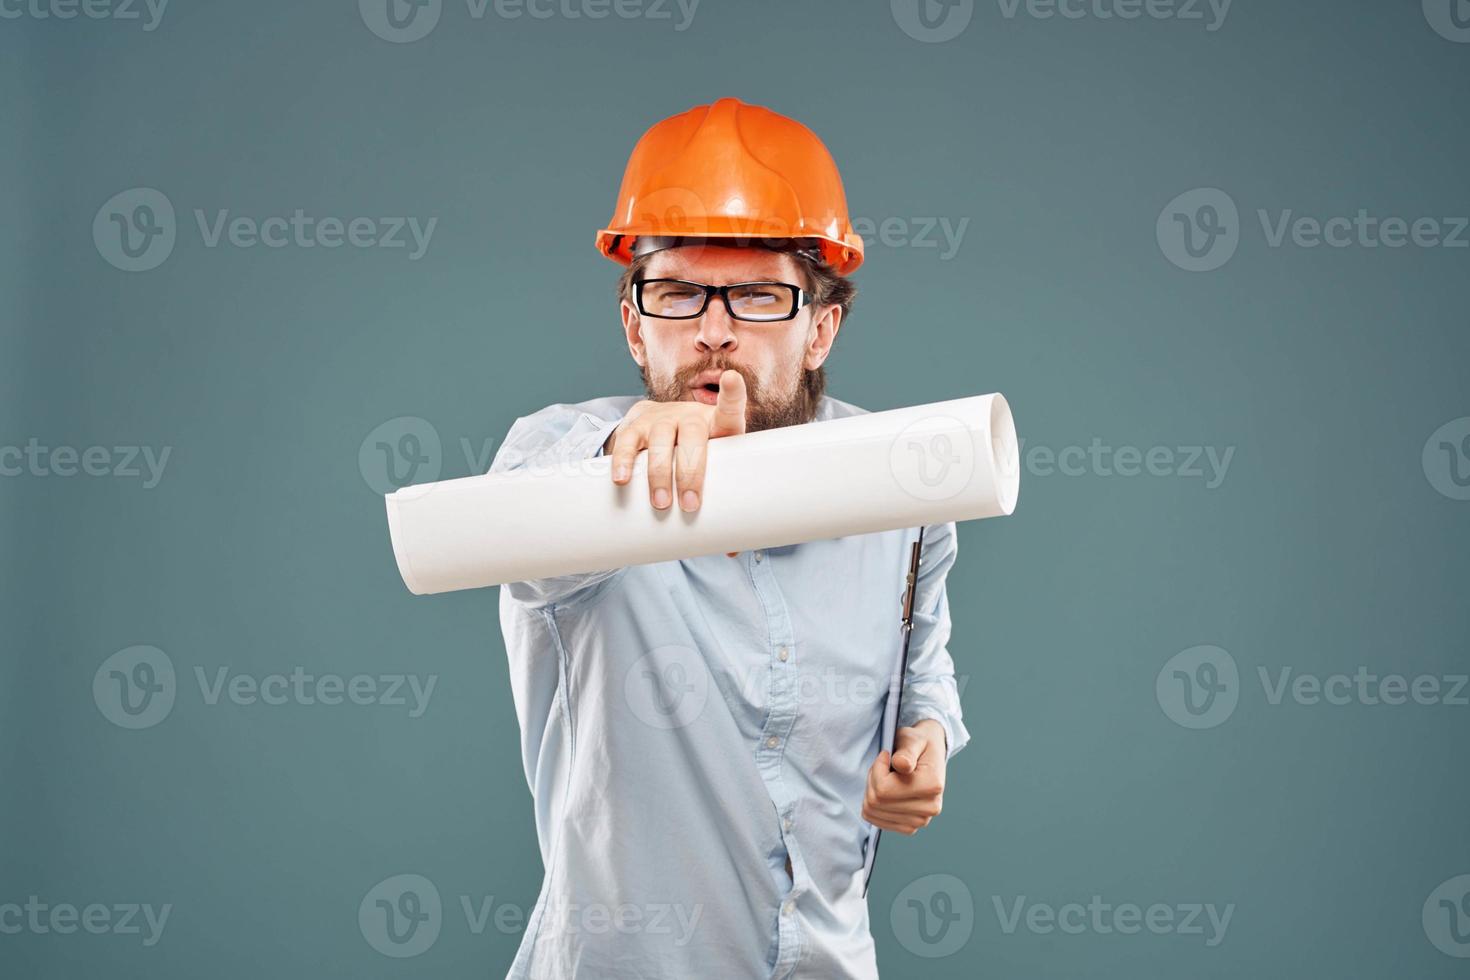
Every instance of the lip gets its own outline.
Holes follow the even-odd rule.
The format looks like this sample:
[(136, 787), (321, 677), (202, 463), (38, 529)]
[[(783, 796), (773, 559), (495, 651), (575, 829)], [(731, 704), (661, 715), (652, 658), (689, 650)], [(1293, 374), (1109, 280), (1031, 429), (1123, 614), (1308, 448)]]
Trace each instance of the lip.
[(693, 399), (698, 402), (709, 405), (717, 404), (718, 396), (717, 392), (707, 390), (703, 385), (710, 384), (718, 384), (720, 378), (723, 373), (722, 369), (712, 369), (700, 373), (690, 384), (690, 389)]

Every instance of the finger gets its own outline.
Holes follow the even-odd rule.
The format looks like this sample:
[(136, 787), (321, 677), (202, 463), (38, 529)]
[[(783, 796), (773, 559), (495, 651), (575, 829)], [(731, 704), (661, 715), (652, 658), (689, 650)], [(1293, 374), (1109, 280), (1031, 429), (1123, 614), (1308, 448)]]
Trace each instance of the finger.
[(726, 369), (720, 377), (714, 422), (710, 430), (710, 438), (744, 433), (746, 425), (746, 390), (743, 375), (733, 369)]
[(706, 450), (709, 437), (703, 418), (692, 417), (678, 424), (676, 458), (676, 476), (680, 493), (680, 507), (686, 511), (698, 510), (703, 491), (707, 455)]
[(867, 801), (876, 798), (878, 794), (878, 781), (888, 768), (887, 750), (880, 752), (878, 757), (869, 768), (864, 791), (864, 805), (866, 806)]
[(907, 830), (891, 821), (875, 817), (864, 813), (863, 819), (882, 830), (898, 833), (908, 833)]
[(867, 780), (867, 791), (871, 793), (875, 788), (879, 779), (887, 775), (890, 771), (891, 760), (887, 750), (881, 750), (878, 756), (870, 767)]
[(614, 432), (611, 470), (613, 482), (620, 485), (625, 485), (630, 481), (634, 463), (638, 454), (643, 447), (645, 433), (642, 426), (635, 424), (625, 427), (621, 426)]
[(894, 773), (871, 773), (865, 791), (864, 800), (866, 804), (880, 808), (887, 807), (923, 810), (942, 797), (943, 783), (932, 770), (925, 769), (917, 775), (905, 775)]
[(924, 816), (898, 815), (879, 812), (874, 812), (864, 817), (868, 822), (886, 829), (893, 829), (904, 834), (911, 834), (931, 823), (933, 818)]
[(672, 486), (673, 454), (677, 428), (672, 420), (664, 419), (653, 424), (648, 435), (648, 484), (651, 502), (656, 509), (667, 509), (672, 501)]
[(896, 808), (865, 802), (863, 808), (864, 814), (879, 820), (885, 820), (896, 823), (907, 823), (916, 824), (928, 822), (938, 815), (939, 811), (938, 805), (911, 808)]
[(874, 798), (884, 801), (899, 801), (918, 800), (938, 796), (943, 792), (943, 782), (933, 770), (926, 767), (913, 774), (901, 774), (894, 772), (879, 775), (870, 781), (870, 792)]
[(923, 827), (928, 825), (929, 820), (910, 817), (897, 817), (889, 816), (879, 813), (871, 813), (865, 810), (862, 817), (868, 822), (879, 828), (911, 836)]
[(877, 814), (895, 818), (899, 817), (930, 818), (938, 815), (942, 808), (942, 798), (938, 795), (909, 801), (892, 801), (873, 797), (870, 793), (864, 800), (864, 808)]

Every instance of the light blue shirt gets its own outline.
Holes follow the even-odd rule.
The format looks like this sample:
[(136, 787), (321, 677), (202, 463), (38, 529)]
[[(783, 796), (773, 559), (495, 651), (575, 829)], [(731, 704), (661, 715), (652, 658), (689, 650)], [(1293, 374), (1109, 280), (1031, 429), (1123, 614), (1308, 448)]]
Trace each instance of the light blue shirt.
[[(878, 976), (861, 873), (872, 828), (861, 816), (867, 773), (879, 750), (883, 708), (901, 650), (900, 605), (915, 528), (551, 578), (501, 586), (500, 614), (545, 876), (508, 978), (710, 980), (873, 978)], [(950, 756), (967, 743), (948, 644), (950, 624), (945, 578), (957, 555), (955, 525), (926, 527), (900, 725), (934, 718), (945, 728)], [(618, 396), (550, 406), (515, 422), (497, 454), (490, 472), (593, 458), (638, 396)], [(824, 396), (816, 420), (864, 413), (864, 409)]]

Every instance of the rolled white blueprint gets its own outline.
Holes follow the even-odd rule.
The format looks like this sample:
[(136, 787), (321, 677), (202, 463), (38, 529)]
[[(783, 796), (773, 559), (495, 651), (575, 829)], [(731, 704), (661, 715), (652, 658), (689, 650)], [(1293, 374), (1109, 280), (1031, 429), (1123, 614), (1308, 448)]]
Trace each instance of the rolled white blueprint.
[(611, 457), (605, 456), (403, 488), (385, 497), (390, 534), (399, 571), (412, 594), (431, 594), (729, 552), (743, 551), (939, 523), (1011, 514), (1020, 488), (1017, 440), (1009, 406), (1001, 394), (988, 394), (718, 438), (708, 442), (704, 490), (698, 511), (656, 510), (649, 502), (646, 452), (639, 452), (629, 484), (620, 487), (610, 480)]

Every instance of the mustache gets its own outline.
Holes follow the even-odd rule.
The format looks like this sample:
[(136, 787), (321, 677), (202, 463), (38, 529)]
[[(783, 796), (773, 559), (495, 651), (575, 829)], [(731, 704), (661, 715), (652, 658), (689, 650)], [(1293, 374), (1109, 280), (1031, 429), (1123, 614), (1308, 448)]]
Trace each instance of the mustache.
[(761, 389), (760, 381), (752, 372), (741, 366), (718, 360), (712, 360), (675, 371), (673, 382), (675, 388), (681, 391), (688, 388), (700, 374), (710, 371), (734, 370), (740, 373), (745, 382), (748, 398), (755, 398)]
[(754, 374), (722, 357), (714, 357), (684, 368), (674, 370), (669, 381), (663, 382), (651, 376), (647, 366), (640, 365), (639, 371), (648, 399), (654, 401), (674, 402), (684, 399), (693, 380), (702, 372), (729, 369), (737, 370), (745, 380), (747, 391), (747, 416), (746, 431), (752, 432), (813, 421), (826, 387), (826, 374), (823, 367), (800, 370), (797, 378), (793, 379), (794, 390), (789, 397), (775, 394), (781, 387), (778, 382), (768, 387)]

